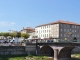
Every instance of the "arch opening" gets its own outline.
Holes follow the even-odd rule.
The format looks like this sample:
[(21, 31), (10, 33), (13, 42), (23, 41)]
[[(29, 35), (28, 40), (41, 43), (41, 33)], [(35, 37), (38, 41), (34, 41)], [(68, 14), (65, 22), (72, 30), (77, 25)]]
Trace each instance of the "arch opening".
[(54, 56), (54, 51), (50, 46), (46, 45), (44, 46), (40, 49), (40, 55), (47, 56)]
[(72, 49), (76, 48), (74, 47), (65, 47), (61, 49), (59, 53), (58, 58), (71, 58), (71, 53)]

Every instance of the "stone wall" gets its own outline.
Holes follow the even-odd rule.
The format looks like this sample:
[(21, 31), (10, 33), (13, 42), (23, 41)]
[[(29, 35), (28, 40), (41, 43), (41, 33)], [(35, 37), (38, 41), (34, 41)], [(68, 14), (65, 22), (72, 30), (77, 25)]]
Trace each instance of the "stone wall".
[(32, 54), (30, 55), (36, 55), (36, 44), (26, 44), (26, 49), (25, 49), (28, 55)]
[(22, 55), (27, 54), (25, 50), (25, 47), (23, 46), (0, 46), (0, 55)]
[(73, 49), (72, 52), (72, 53), (76, 53), (74, 54), (79, 53), (80, 53), (80, 47), (77, 47)]

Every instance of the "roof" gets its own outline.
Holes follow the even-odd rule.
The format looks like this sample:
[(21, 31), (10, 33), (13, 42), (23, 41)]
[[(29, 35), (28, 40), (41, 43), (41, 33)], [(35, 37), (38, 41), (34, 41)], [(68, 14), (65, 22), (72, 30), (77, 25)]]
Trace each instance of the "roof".
[(35, 27), (39, 27), (49, 25), (58, 24), (62, 23), (60, 24), (66, 24), (75, 25), (79, 25), (80, 27), (80, 24), (73, 22), (71, 22), (63, 20), (57, 20), (59, 21), (48, 23), (49, 24), (45, 24), (37, 26)]
[(31, 33), (31, 32), (35, 32), (35, 29), (30, 27), (26, 27), (28, 28), (24, 28), (20, 31), (26, 30)]

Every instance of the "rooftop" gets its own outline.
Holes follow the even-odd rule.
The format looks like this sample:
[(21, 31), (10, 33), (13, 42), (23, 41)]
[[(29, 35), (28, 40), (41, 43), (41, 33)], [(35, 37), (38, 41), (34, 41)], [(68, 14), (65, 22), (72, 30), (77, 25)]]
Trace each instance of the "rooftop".
[(26, 27), (28, 28), (24, 28), (20, 31), (26, 30), (30, 32), (35, 32), (35, 29), (30, 27)]
[(35, 27), (39, 27), (48, 25), (59, 24), (59, 23), (64, 24), (76, 25), (79, 25), (80, 27), (80, 24), (73, 22), (71, 22), (63, 20), (57, 20), (59, 21), (48, 23), (49, 24), (45, 24), (37, 26)]

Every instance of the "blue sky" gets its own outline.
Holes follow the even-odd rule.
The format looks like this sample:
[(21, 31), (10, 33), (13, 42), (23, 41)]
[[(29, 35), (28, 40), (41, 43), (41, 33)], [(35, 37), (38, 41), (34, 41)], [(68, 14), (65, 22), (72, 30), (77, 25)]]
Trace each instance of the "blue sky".
[(25, 28), (29, 26), (29, 27), (33, 27), (33, 28), (39, 25), (47, 23), (54, 22), (58, 20), (64, 20), (73, 22), (80, 23), (80, 0), (0, 0), (0, 32), (2, 32), (10, 30), (15, 30), (20, 31), (23, 27)]

